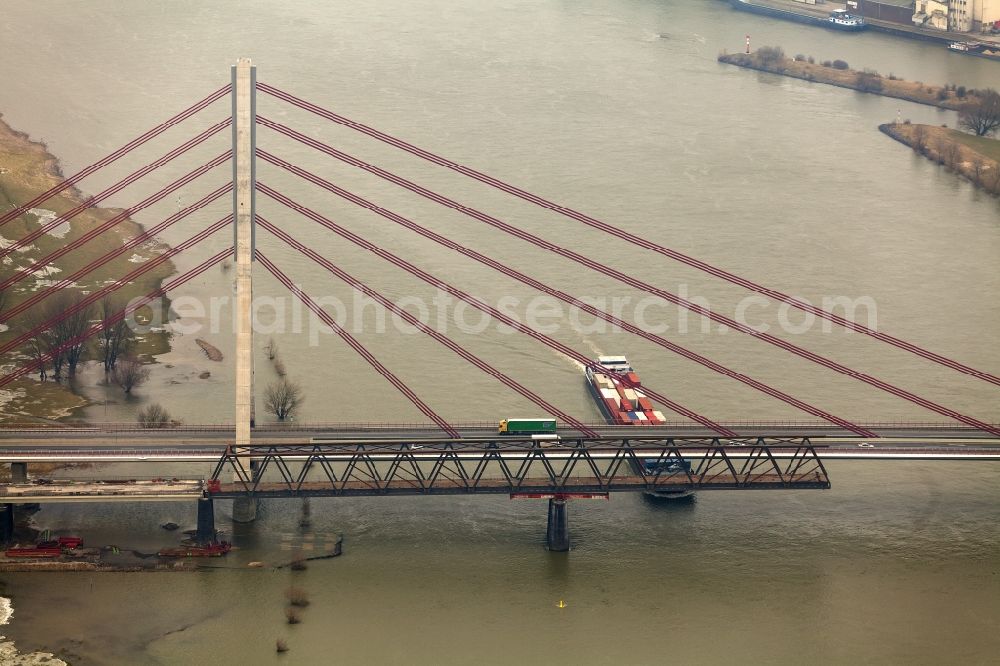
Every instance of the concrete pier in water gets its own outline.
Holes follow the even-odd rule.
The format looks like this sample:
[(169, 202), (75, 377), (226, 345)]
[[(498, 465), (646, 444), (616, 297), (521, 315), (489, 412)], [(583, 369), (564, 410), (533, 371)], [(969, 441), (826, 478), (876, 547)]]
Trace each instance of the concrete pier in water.
[(568, 525), (567, 500), (560, 498), (549, 498), (546, 542), (547, 548), (552, 551), (563, 552), (570, 550), (570, 541)]
[(216, 542), (216, 534), (214, 514), (214, 500), (211, 498), (201, 498), (198, 500), (196, 540), (198, 544), (208, 544)]

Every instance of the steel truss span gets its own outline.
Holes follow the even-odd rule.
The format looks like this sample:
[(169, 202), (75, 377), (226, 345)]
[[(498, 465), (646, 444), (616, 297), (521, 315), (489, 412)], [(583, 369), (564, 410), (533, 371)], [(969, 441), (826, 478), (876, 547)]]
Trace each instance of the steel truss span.
[[(831, 483), (816, 448), (808, 438), (759, 438), (739, 447), (726, 446), (719, 438), (639, 438), (587, 438), (552, 440), (485, 439), (473, 440), (424, 440), (385, 442), (316, 442), (309, 444), (277, 444), (227, 448), (216, 465), (206, 492), (215, 497), (364, 496), (552, 493), (661, 492), (690, 490), (829, 489)], [(253, 457), (255, 470), (248, 471), (239, 458)], [(231, 473), (232, 482), (221, 481)]]

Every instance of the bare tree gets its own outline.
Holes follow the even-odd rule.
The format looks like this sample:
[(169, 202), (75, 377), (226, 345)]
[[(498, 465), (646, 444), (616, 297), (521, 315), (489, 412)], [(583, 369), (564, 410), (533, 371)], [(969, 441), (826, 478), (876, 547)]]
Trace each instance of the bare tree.
[(89, 326), (91, 317), (91, 306), (81, 306), (84, 296), (79, 292), (62, 291), (47, 299), (44, 304), (38, 308), (35, 316), (29, 325), (33, 328), (56, 317), (63, 317), (60, 321), (48, 327), (40, 336), (52, 358), (53, 375), (57, 380), (61, 378), (63, 366), (67, 366), (69, 374), (73, 375), (86, 350), (86, 340), (83, 335)]
[(28, 333), (40, 328), (41, 330), (32, 334), (28, 344), (29, 352), (34, 360), (39, 363), (40, 379), (44, 380), (47, 375), (46, 364), (51, 363), (53, 379), (60, 380), (65, 362), (65, 350), (60, 348), (59, 339), (52, 327), (45, 327), (46, 322), (53, 316), (54, 310), (51, 306), (53, 301), (47, 301), (42, 304), (26, 312), (21, 320), (21, 325), (24, 333)]
[(141, 385), (147, 381), (151, 372), (142, 365), (140, 361), (134, 357), (130, 356), (119, 359), (110, 375), (112, 382), (119, 386), (127, 395), (134, 388)]
[(994, 194), (1000, 195), (1000, 164), (984, 171), (984, 181), (988, 190)]
[(927, 131), (926, 126), (917, 124), (913, 127), (912, 138), (912, 147), (915, 152), (923, 154), (926, 149), (927, 145)]
[(869, 69), (864, 69), (866, 70), (857, 72), (855, 85), (859, 91), (875, 93), (881, 92), (883, 88), (883, 83), (881, 75), (877, 72)]
[(959, 114), (959, 127), (978, 136), (986, 136), (995, 133), (1000, 127), (1000, 93), (993, 89), (986, 89), (977, 92), (977, 95), (964, 105)]
[(265, 394), (265, 405), (269, 411), (282, 421), (292, 416), (304, 399), (301, 388), (297, 383), (282, 379), (268, 385)]
[(78, 365), (81, 360), (85, 360), (85, 356), (87, 352), (87, 339), (84, 335), (91, 323), (91, 308), (87, 307), (72, 315), (64, 321), (64, 330), (65, 338), (69, 343), (67, 350), (67, 363), (70, 376), (75, 374)]
[(944, 164), (957, 171), (961, 170), (962, 158), (962, 153), (960, 145), (954, 140), (950, 138), (943, 138), (940, 145), (941, 158)]
[(47, 361), (46, 357), (47, 345), (42, 334), (34, 337), (30, 338), (27, 344), (30, 357), (33, 362), (37, 363), (37, 367), (40, 381), (45, 381), (47, 377)]
[(101, 320), (102, 328), (98, 344), (104, 367), (105, 373), (109, 373), (115, 366), (119, 358), (129, 354), (135, 346), (135, 335), (126, 318), (122, 318), (118, 321), (113, 321), (115, 314), (121, 309), (118, 303), (109, 296), (104, 298), (101, 302)]
[(981, 185), (985, 184), (983, 176), (988, 167), (985, 161), (979, 157), (974, 157), (971, 162), (970, 166), (976, 183)]
[(171, 418), (169, 413), (158, 403), (153, 403), (138, 411), (137, 420), (142, 428), (164, 428), (170, 425)]

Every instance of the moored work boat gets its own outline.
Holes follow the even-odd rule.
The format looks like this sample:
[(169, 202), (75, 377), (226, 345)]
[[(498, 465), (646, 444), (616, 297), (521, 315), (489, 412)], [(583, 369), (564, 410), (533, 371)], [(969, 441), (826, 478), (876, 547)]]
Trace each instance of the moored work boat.
[(862, 16), (850, 13), (846, 10), (835, 10), (827, 16), (807, 11), (795, 10), (773, 5), (765, 2), (759, 3), (748, 0), (730, 0), (731, 6), (737, 9), (757, 14), (805, 24), (845, 31), (854, 32), (868, 29), (868, 24)]
[(845, 9), (839, 9), (833, 11), (827, 19), (828, 27), (839, 30), (850, 31), (860, 31), (867, 28), (867, 24), (862, 16), (851, 14)]
[(230, 552), (232, 545), (228, 542), (223, 541), (216, 544), (212, 544), (201, 546), (195, 545), (161, 549), (157, 554), (161, 557), (217, 557), (222, 556)]
[(1000, 61), (1000, 44), (995, 43), (955, 41), (948, 44), (948, 48), (950, 51), (962, 54), (975, 56), (997, 61)]

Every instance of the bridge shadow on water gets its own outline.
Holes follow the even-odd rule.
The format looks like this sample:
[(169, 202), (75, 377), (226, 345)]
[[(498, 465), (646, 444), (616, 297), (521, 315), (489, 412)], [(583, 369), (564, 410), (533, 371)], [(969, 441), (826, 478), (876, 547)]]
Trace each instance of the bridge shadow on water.
[(666, 497), (658, 496), (646, 493), (641, 493), (641, 500), (644, 507), (657, 511), (668, 513), (689, 512), (693, 511), (697, 504), (697, 494), (692, 494), (685, 497)]

